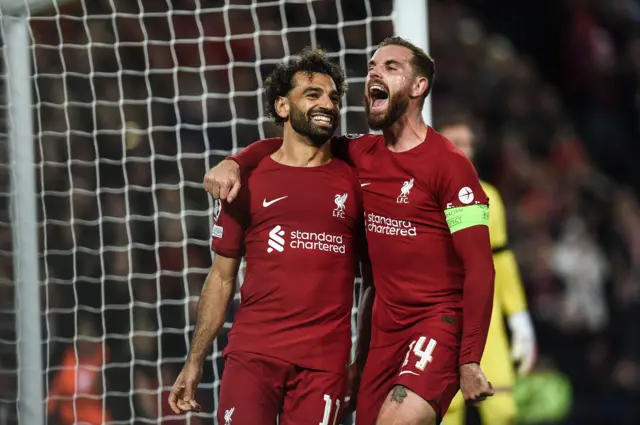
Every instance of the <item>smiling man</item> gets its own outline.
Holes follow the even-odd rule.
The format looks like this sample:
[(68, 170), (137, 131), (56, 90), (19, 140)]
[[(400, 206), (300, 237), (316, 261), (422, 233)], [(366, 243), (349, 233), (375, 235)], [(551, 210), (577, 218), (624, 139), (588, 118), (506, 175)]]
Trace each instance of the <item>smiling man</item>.
[(329, 141), (338, 123), (340, 100), (346, 90), (345, 77), (340, 67), (330, 62), (323, 50), (307, 49), (290, 63), (279, 65), (265, 81), (266, 110), (283, 129), (284, 135), (280, 149), (263, 159), (245, 177), (238, 199), (232, 204), (223, 202), (216, 214), (211, 245), (216, 257), (200, 297), (196, 328), (186, 365), (175, 383), (169, 402), (176, 413), (199, 409), (193, 395), (201, 376), (202, 364), (214, 338), (224, 324), (227, 308), (234, 294), (238, 268), (242, 257), (246, 257), (247, 269), (241, 291), (241, 300), (224, 354), (225, 363), (217, 415), (219, 422), (237, 425), (335, 423), (343, 408), (348, 385), (348, 370), (351, 345), (351, 314), (355, 270), (363, 218), (361, 192), (355, 172), (346, 162), (332, 157)]
[[(491, 316), (495, 275), (488, 229), (488, 201), (474, 167), (459, 149), (423, 121), (421, 112), (434, 80), (435, 64), (426, 52), (400, 37), (391, 37), (382, 42), (369, 62), (364, 95), (369, 127), (382, 130), (383, 135), (349, 135), (333, 139), (334, 152), (355, 166), (363, 192), (368, 248), (373, 270), (374, 289), (363, 283), (363, 297), (360, 304), (357, 367), (364, 367), (357, 397), (356, 425), (434, 425), (440, 422), (459, 387), (467, 403), (477, 403), (494, 393), (479, 365), (487, 336)], [(243, 174), (266, 156), (280, 148), (281, 141), (274, 139), (249, 146), (230, 161), (224, 161), (205, 176), (205, 187), (215, 197), (232, 200), (241, 184), (238, 174), (238, 165)]]

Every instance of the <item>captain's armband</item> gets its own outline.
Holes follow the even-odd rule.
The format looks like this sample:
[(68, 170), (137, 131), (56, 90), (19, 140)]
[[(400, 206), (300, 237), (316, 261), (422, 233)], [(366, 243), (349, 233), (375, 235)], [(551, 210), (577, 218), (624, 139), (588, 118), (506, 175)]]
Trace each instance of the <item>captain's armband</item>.
[(489, 205), (481, 204), (472, 205), (450, 208), (444, 211), (447, 224), (452, 234), (458, 231), (471, 227), (480, 225), (489, 226)]

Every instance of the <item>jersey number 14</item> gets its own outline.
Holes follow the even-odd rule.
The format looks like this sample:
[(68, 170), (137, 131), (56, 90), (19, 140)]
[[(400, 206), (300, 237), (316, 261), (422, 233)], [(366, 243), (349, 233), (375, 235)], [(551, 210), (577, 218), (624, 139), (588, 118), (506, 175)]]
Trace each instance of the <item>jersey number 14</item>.
[(434, 339), (430, 339), (427, 345), (423, 350), (423, 348), (427, 339), (426, 337), (422, 336), (417, 340), (411, 342), (403, 363), (401, 369), (407, 365), (409, 361), (409, 357), (412, 352), (419, 359), (416, 363), (415, 366), (418, 370), (423, 371), (428, 363), (430, 363), (433, 359), (432, 355), (437, 343)]

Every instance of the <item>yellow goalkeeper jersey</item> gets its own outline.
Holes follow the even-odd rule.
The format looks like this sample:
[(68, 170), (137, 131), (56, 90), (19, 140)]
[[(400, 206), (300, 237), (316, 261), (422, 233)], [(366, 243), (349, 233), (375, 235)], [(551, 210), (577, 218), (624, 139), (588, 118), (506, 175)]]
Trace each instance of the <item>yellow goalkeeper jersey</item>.
[(504, 205), (498, 190), (493, 186), (482, 180), (481, 184), (489, 199), (489, 213), (490, 221), (489, 225), (491, 246), (494, 254), (494, 266), (496, 271), (495, 286), (495, 300), (497, 305), (494, 305), (493, 315), (502, 318), (527, 309), (525, 296), (522, 285), (516, 260), (512, 252), (508, 249), (507, 224)]
[(526, 310), (527, 305), (516, 259), (512, 251), (508, 248), (507, 223), (504, 205), (500, 195), (496, 188), (485, 182), (481, 182), (483, 188), (489, 199), (489, 213), (490, 221), (489, 225), (490, 237), (493, 253), (495, 273), (495, 285), (493, 311), (487, 340), (481, 364), (485, 373), (496, 389), (512, 387), (515, 379), (512, 360), (510, 356), (509, 343), (505, 326), (505, 317)]

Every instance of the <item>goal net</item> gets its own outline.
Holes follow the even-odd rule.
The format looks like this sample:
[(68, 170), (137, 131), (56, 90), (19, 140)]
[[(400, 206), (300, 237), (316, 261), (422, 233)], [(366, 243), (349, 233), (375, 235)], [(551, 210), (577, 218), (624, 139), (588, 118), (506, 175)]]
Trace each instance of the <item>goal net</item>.
[[(220, 160), (260, 138), (278, 135), (280, 131), (264, 116), (261, 83), (273, 67), (308, 45), (324, 47), (347, 72), (350, 89), (342, 107), (341, 133), (367, 132), (362, 104), (366, 63), (377, 43), (393, 33), (391, 0), (72, 0), (30, 13), (29, 24), (32, 47), (39, 246), (42, 292), (45, 389), (48, 424), (97, 423), (140, 424), (144, 423), (199, 424), (212, 423), (223, 364), (220, 355), (226, 341), (225, 332), (215, 341), (196, 397), (203, 407), (202, 413), (174, 417), (167, 405), (168, 393), (184, 362), (195, 323), (197, 300), (212, 258), (209, 249), (213, 203), (202, 187), (203, 174)], [(1, 222), (0, 311), (0, 376), (7, 384), (0, 386), (0, 424), (16, 423), (16, 375), (21, 365), (14, 347), (16, 342), (11, 253), (21, 248), (12, 245), (8, 205), (10, 165), (7, 158), (6, 122), (2, 122)], [(229, 329), (238, 300), (238, 294), (225, 328)]]

